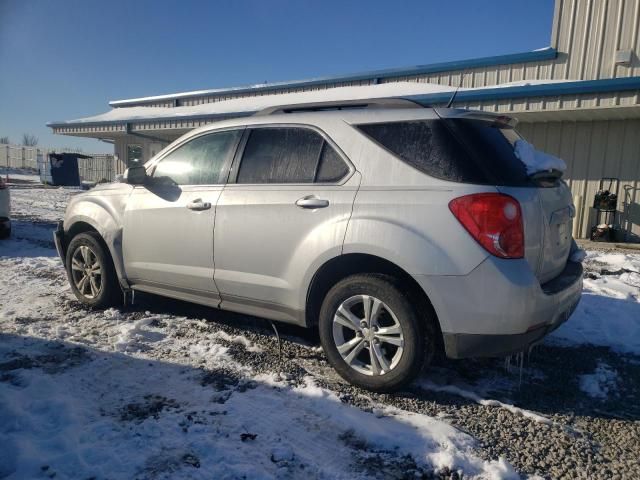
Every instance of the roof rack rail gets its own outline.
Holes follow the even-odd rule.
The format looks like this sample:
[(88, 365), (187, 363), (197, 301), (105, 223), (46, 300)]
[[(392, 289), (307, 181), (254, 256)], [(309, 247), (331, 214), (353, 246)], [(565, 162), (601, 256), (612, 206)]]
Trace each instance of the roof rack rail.
[(380, 98), (376, 99), (348, 100), (336, 101), (314, 102), (267, 107), (255, 113), (256, 116), (263, 116), (281, 113), (290, 113), (311, 112), (352, 109), (377, 108), (425, 108), (425, 106), (417, 102), (408, 99), (396, 98)]

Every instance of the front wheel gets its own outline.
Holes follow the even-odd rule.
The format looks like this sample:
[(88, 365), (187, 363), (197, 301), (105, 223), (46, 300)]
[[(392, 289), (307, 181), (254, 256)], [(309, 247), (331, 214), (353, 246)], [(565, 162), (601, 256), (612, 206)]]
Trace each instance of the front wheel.
[(66, 267), (72, 290), (78, 300), (86, 305), (97, 308), (105, 308), (117, 305), (121, 302), (122, 296), (114, 266), (106, 246), (99, 236), (92, 232), (79, 234), (72, 239), (67, 250), (66, 261)]
[(392, 277), (373, 274), (360, 274), (345, 278), (333, 287), (325, 298), (320, 312), (319, 325), (321, 343), (330, 363), (343, 378), (353, 384), (369, 390), (383, 392), (396, 390), (413, 380), (421, 370), (426, 358), (431, 357), (435, 348), (435, 342), (431, 335), (425, 336), (424, 322), (420, 321), (410, 300)]

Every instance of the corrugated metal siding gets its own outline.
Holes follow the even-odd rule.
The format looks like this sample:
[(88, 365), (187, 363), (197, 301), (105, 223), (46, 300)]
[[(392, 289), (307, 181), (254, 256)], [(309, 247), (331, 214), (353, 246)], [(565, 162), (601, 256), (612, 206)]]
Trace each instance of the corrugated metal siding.
[[(640, 10), (640, 0), (557, 0), (557, 39), (552, 38), (552, 46), (563, 52), (555, 62), (557, 65), (552, 78), (593, 79), (635, 76), (640, 75), (640, 61), (638, 57), (640, 46), (638, 33)], [(630, 66), (615, 65), (615, 52), (620, 49), (630, 49), (635, 51)]]
[[(225, 94), (197, 96), (184, 98), (178, 100), (178, 106), (191, 106), (227, 100), (237, 98), (242, 98), (281, 94), (286, 93), (293, 93), (307, 91), (313, 91), (324, 90), (332, 88), (348, 86), (358, 86), (369, 85), (375, 82), (372, 78), (365, 80), (329, 83), (322, 85), (310, 87), (280, 88), (269, 91), (261, 91), (246, 93), (229, 93)], [(151, 106), (165, 106), (167, 102), (160, 102), (158, 105), (154, 104)], [(173, 104), (168, 106), (174, 106)]]
[(640, 120), (611, 120), (606, 121), (572, 122), (521, 122), (518, 127), (523, 136), (539, 149), (561, 157), (567, 162), (568, 170), (565, 176), (571, 188), (578, 211), (582, 213), (576, 221), (575, 232), (579, 238), (589, 237), (591, 227), (596, 223), (595, 212), (592, 208), (594, 196), (598, 189), (600, 177), (615, 177), (620, 179), (617, 220), (637, 241), (640, 234), (640, 140)]

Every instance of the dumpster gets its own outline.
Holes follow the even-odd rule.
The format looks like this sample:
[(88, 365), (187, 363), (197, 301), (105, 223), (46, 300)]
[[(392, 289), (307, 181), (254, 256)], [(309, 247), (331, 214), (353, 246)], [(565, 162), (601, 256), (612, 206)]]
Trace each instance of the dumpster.
[(47, 157), (44, 167), (40, 169), (41, 176), (45, 176), (47, 183), (58, 186), (81, 186), (78, 164), (78, 158), (92, 158), (78, 153), (49, 153)]

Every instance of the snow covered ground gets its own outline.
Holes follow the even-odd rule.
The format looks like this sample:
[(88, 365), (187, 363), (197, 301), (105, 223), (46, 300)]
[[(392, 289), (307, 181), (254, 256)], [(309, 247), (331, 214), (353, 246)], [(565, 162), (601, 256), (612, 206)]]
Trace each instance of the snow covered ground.
[(640, 253), (588, 252), (585, 262), (587, 273), (584, 283), (585, 291), (576, 312), (571, 320), (554, 332), (550, 337), (571, 344), (588, 344), (610, 347), (616, 351), (640, 355)]
[(640, 475), (636, 460), (640, 452), (638, 383), (640, 378), (640, 254), (588, 252), (585, 295), (573, 318), (532, 353), (522, 372), (505, 370), (501, 361), (446, 362), (429, 370), (409, 391), (393, 395), (374, 395), (343, 384), (325, 362), (314, 336), (286, 327), (281, 358), (273, 335), (262, 320), (213, 310), (151, 296), (142, 296), (134, 307), (91, 312), (75, 303), (51, 240), (51, 230), (75, 189), (45, 188), (13, 188), (14, 237), (0, 245), (0, 478), (330, 478), (460, 478), (508, 479), (539, 475), (543, 478), (608, 478)]

